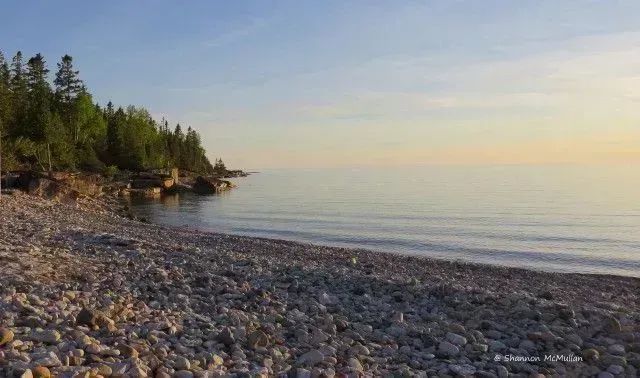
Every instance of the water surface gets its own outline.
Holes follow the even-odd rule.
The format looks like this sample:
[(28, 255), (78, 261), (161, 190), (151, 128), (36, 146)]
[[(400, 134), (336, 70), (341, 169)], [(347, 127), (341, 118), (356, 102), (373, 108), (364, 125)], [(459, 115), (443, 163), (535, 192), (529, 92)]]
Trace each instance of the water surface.
[(411, 168), (272, 170), (233, 180), (239, 187), (225, 194), (204, 197), (188, 194), (134, 203), (134, 212), (159, 223), (237, 234), (309, 242), (318, 244), (351, 247), (553, 271), (599, 273), (640, 276), (640, 166), (553, 166), (433, 167)]

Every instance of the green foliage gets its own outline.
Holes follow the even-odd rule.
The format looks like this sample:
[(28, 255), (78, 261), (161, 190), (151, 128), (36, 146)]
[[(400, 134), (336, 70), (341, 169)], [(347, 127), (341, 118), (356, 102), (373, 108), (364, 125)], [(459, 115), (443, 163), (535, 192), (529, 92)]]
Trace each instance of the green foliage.
[(115, 109), (110, 101), (104, 109), (94, 103), (91, 95), (85, 88), (77, 70), (73, 66), (73, 58), (68, 55), (63, 56), (57, 67), (52, 89), (49, 83), (47, 64), (43, 56), (38, 53), (24, 64), (21, 52), (16, 53), (10, 65), (0, 51), (0, 134), (3, 144), (2, 154), (4, 169), (37, 168), (44, 170), (55, 169), (78, 169), (89, 170), (111, 175), (122, 169), (131, 170), (142, 170), (177, 167), (181, 169), (203, 173), (212, 173), (213, 169), (202, 146), (199, 134), (189, 127), (185, 134), (179, 124), (172, 132), (164, 119), (158, 124), (145, 109), (132, 106)]
[(215, 164), (213, 168), (214, 173), (219, 174), (225, 174), (227, 171), (227, 169), (222, 159), (218, 158), (217, 160), (216, 158)]
[(102, 173), (103, 173), (104, 176), (107, 177), (111, 178), (115, 176), (119, 173), (119, 171), (118, 167), (114, 165), (109, 165), (111, 166), (105, 166)]

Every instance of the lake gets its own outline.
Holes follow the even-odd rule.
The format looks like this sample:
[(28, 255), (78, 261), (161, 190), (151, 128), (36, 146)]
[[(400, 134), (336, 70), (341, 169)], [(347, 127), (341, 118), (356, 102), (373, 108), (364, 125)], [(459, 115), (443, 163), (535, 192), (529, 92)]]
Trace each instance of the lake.
[(350, 247), (552, 271), (595, 273), (640, 276), (640, 166), (601, 165), (597, 166), (494, 166), (472, 167), (445, 166), (389, 168), (330, 169), (291, 169), (269, 170), (232, 180), (239, 187), (221, 195), (203, 196), (186, 194), (133, 202), (133, 212), (154, 222), (226, 233), (299, 241), (332, 246)]

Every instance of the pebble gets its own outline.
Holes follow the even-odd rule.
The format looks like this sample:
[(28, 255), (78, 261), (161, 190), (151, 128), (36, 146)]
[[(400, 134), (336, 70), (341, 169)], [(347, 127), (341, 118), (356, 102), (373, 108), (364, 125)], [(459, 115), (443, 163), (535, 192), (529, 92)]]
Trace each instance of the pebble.
[(364, 371), (364, 369), (362, 365), (358, 359), (356, 358), (349, 358), (348, 363), (349, 366), (355, 370), (355, 371), (360, 372)]
[(583, 358), (588, 361), (595, 361), (599, 360), (600, 356), (599, 352), (596, 349), (590, 348), (583, 351)]
[(451, 343), (460, 346), (462, 346), (467, 344), (467, 339), (464, 337), (460, 335), (450, 332), (449, 331), (446, 335), (446, 339)]
[(50, 371), (47, 367), (43, 366), (38, 366), (30, 370), (34, 378), (51, 378), (52, 376)]
[(459, 375), (460, 376), (472, 376), (476, 373), (477, 369), (472, 365), (466, 364), (461, 365), (453, 364), (449, 364), (449, 370), (455, 374)]
[(614, 345), (610, 345), (608, 348), (609, 353), (616, 355), (620, 355), (621, 356), (625, 354), (625, 348), (623, 345), (617, 344), (612, 344)]
[(324, 360), (324, 355), (318, 350), (312, 350), (300, 356), (297, 361), (297, 364), (301, 365), (310, 366), (314, 366), (318, 364)]
[(13, 341), (14, 337), (14, 332), (9, 329), (4, 328), (0, 328), (0, 346), (7, 344), (12, 341)]
[(439, 352), (440, 352), (445, 355), (450, 356), (454, 356), (458, 355), (460, 351), (458, 347), (455, 345), (451, 343), (446, 341), (441, 341), (438, 347)]
[(250, 348), (255, 349), (259, 347), (267, 347), (269, 344), (269, 338), (265, 332), (258, 330), (253, 332), (247, 337), (247, 343)]
[(623, 374), (625, 370), (622, 366), (618, 365), (610, 365), (607, 369), (608, 372), (614, 375), (619, 375)]
[(177, 370), (189, 370), (191, 367), (190, 361), (186, 358), (182, 356), (178, 356), (174, 361), (175, 365), (174, 365)]
[(60, 333), (56, 330), (36, 330), (31, 333), (29, 339), (42, 343), (53, 344), (57, 343), (61, 338)]

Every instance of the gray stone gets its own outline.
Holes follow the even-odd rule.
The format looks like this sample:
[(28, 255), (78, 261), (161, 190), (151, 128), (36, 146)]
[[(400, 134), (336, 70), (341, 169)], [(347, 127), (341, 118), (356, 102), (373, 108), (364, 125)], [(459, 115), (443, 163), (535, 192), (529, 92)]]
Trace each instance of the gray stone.
[(454, 356), (458, 355), (460, 351), (458, 347), (455, 345), (447, 341), (441, 341), (438, 347), (438, 351), (443, 354), (449, 356)]
[(300, 356), (297, 361), (297, 364), (301, 365), (310, 366), (314, 366), (324, 360), (324, 355), (318, 350), (312, 350)]
[(465, 376), (471, 376), (475, 374), (477, 369), (473, 365), (465, 364), (460, 365), (454, 364), (449, 364), (448, 366), (450, 371), (458, 375)]
[(467, 344), (467, 339), (464, 337), (460, 335), (450, 332), (449, 331), (446, 335), (446, 340), (453, 344), (460, 346)]

